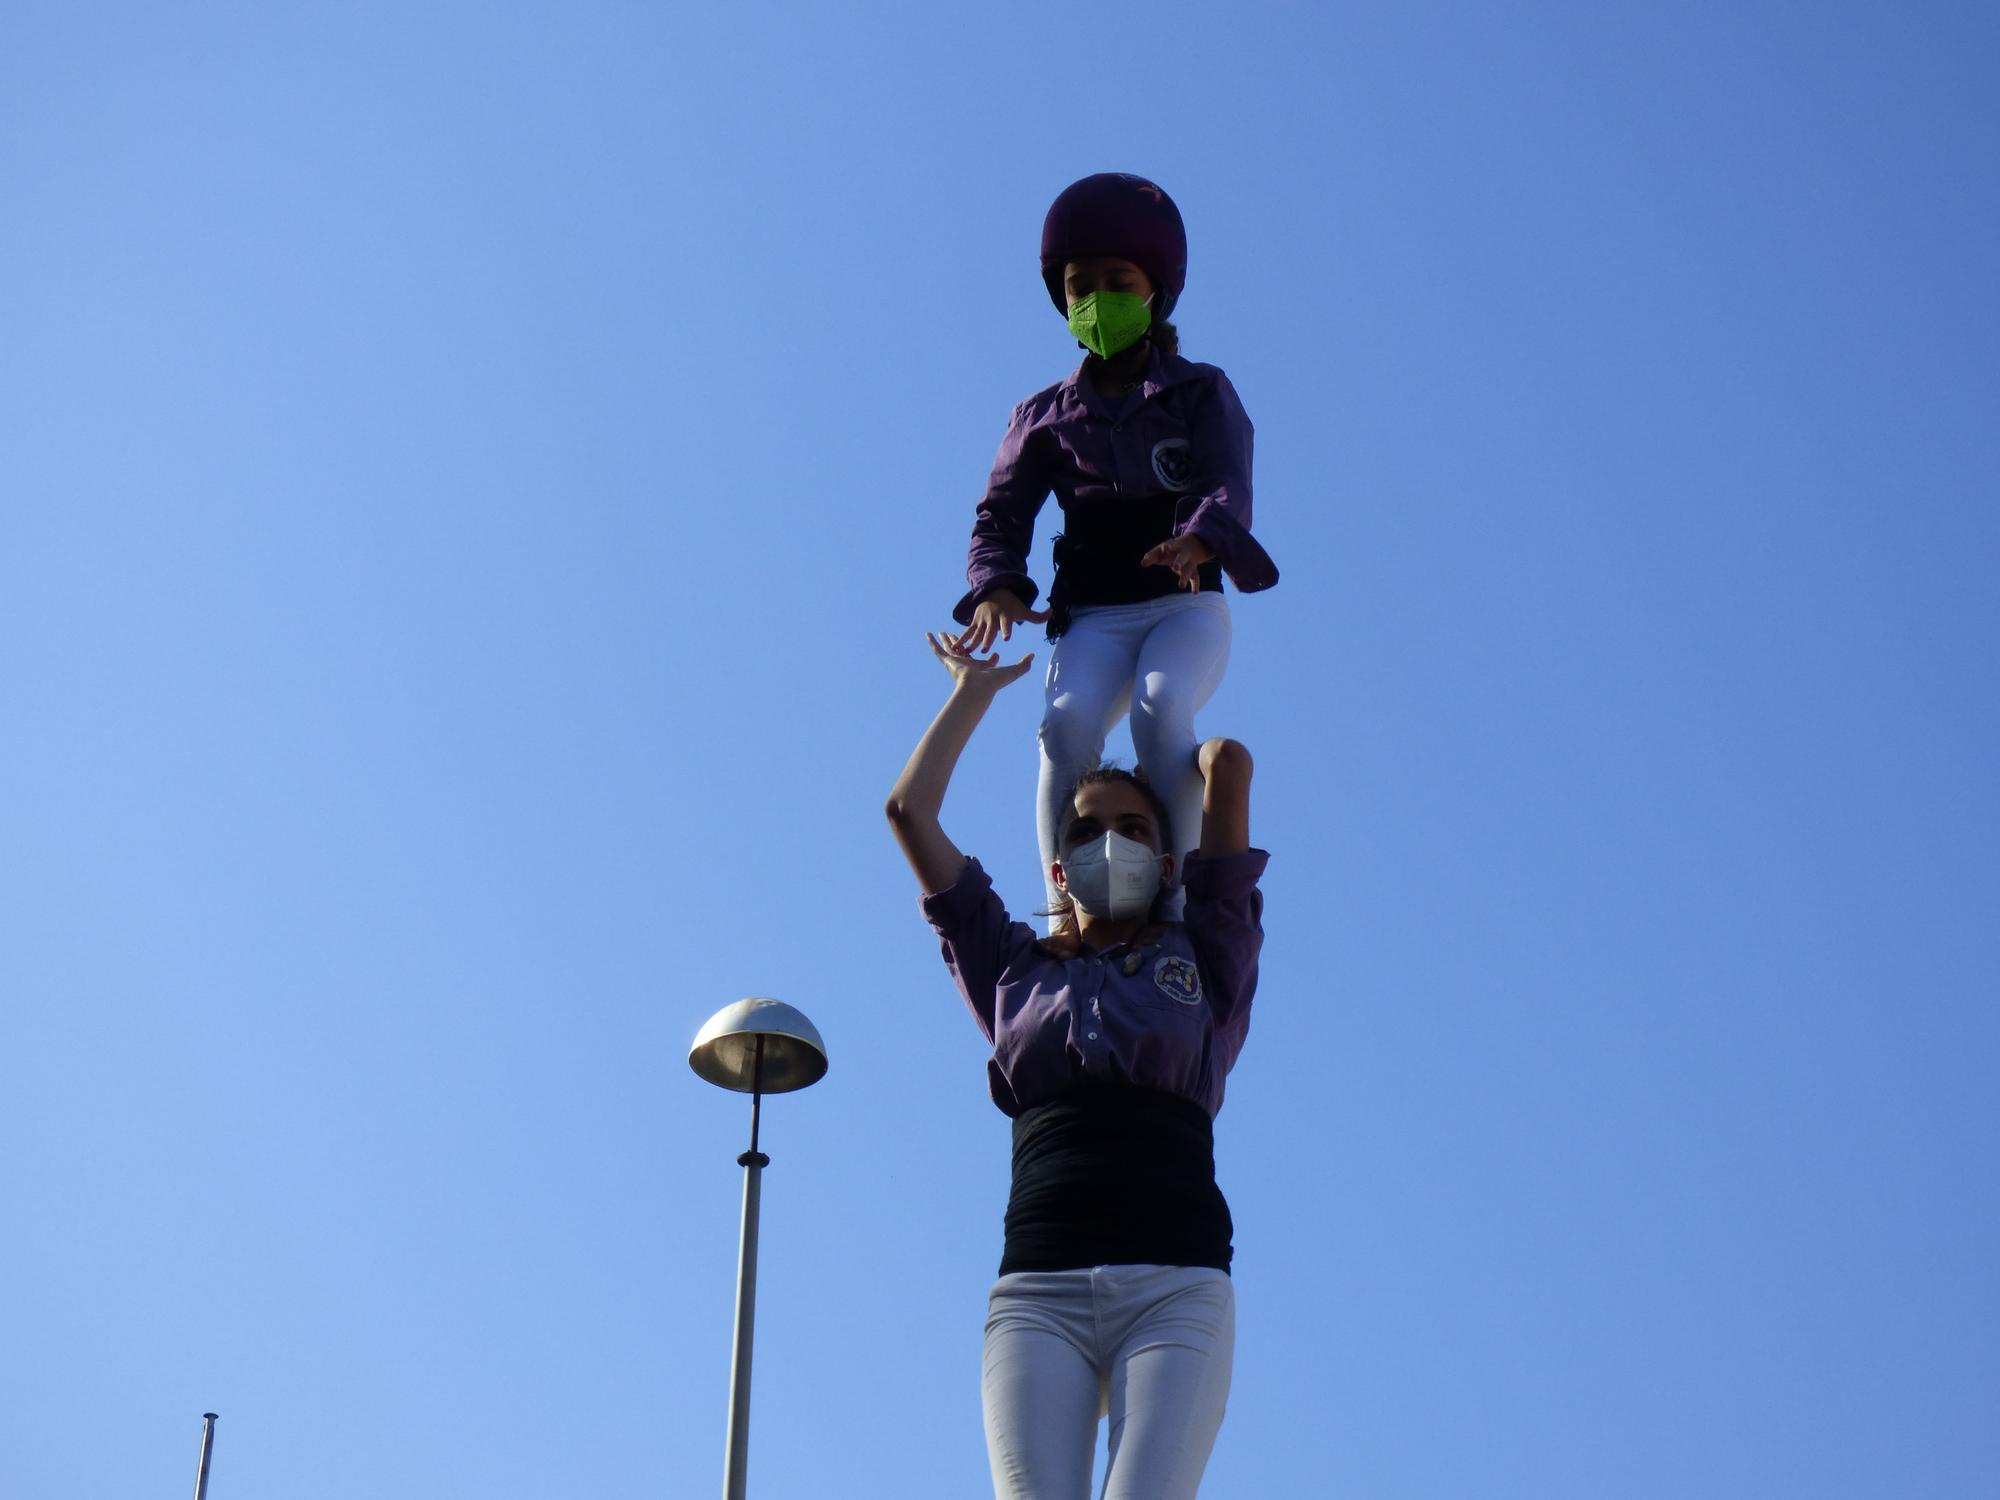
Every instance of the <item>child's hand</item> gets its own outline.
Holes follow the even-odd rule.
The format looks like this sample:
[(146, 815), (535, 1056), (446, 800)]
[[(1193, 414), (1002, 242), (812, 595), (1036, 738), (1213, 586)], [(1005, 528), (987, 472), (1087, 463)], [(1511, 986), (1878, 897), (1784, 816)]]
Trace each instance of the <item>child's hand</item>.
[(946, 635), (926, 633), (926, 639), (934, 653), (954, 679), (955, 688), (983, 692), (989, 697), (1025, 674), (1033, 662), (1033, 652), (1011, 665), (1000, 665), (996, 654), (980, 657), (964, 652)]
[(975, 607), (971, 626), (951, 643), (955, 650), (972, 653), (988, 651), (997, 640), (1010, 640), (1012, 626), (1022, 623), (1045, 623), (1049, 617), (1048, 611), (1032, 611), (1012, 590), (994, 589), (980, 600)]
[(1199, 568), (1213, 558), (1213, 549), (1193, 533), (1185, 533), (1153, 547), (1141, 559), (1141, 566), (1165, 566), (1173, 571), (1182, 589), (1189, 591), (1200, 591)]

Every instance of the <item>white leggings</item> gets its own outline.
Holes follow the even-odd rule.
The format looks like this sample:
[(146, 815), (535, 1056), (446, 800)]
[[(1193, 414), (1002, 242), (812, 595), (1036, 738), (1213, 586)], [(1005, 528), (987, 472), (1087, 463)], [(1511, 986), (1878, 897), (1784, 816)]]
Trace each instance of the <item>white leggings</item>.
[(1088, 1500), (1099, 1418), (1109, 1414), (1108, 1456), (1102, 1500), (1187, 1500), (1195, 1494), (1224, 1415), (1233, 1366), (1235, 1311), (1233, 1284), (1222, 1270), (1153, 1265), (1117, 1265), (1065, 1271), (1012, 1273), (997, 1280), (990, 1295), (983, 1361), (983, 1410), (996, 1500)]
[[(1077, 609), (1050, 657), (1045, 686), (1045, 714), (1041, 725), (1037, 815), (1042, 871), (1050, 907), (1061, 899), (1048, 873), (1059, 852), (1077, 778), (1100, 763), (1108, 731), (1130, 707), (1133, 750), (1170, 814), (1177, 874), (1201, 837), (1202, 784), (1196, 764), (1195, 715), (1216, 689), (1227, 665), (1232, 633), (1229, 607), (1220, 591), (1172, 595), (1131, 605), (1090, 606)], [(1181, 913), (1178, 890), (1165, 914), (1176, 920)]]

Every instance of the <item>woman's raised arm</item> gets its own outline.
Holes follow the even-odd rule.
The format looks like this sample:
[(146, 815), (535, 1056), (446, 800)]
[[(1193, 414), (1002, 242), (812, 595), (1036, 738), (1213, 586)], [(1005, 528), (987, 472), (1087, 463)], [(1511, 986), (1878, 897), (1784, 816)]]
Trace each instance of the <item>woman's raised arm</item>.
[(948, 889), (958, 879), (966, 858), (942, 829), (939, 816), (952, 773), (967, 743), (997, 691), (1025, 674), (1033, 660), (1032, 653), (1011, 666), (1000, 666), (996, 656), (978, 657), (953, 649), (950, 637), (926, 633), (930, 648), (954, 679), (950, 697), (917, 744), (888, 798), (884, 808), (894, 833), (926, 896)]
[(1205, 742), (1198, 750), (1197, 763), (1204, 784), (1202, 833), (1198, 852), (1208, 856), (1244, 853), (1249, 847), (1249, 792), (1253, 766), (1249, 751), (1238, 741), (1216, 737)]

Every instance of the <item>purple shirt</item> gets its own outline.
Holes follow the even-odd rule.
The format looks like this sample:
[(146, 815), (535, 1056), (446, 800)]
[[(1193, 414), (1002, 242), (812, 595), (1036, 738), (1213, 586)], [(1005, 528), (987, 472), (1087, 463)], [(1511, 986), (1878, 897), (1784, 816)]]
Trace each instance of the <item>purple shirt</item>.
[(1132, 408), (1117, 417), (1084, 377), (1085, 366), (1015, 408), (976, 514), (967, 565), (968, 592), (954, 610), (956, 620), (968, 624), (978, 597), (995, 588), (1007, 588), (1031, 605), (1040, 591), (1027, 572), (1036, 516), (1051, 491), (1063, 508), (1120, 498), (1181, 495), (1172, 534), (1192, 533), (1208, 544), (1227, 576), (1245, 593), (1271, 587), (1279, 577), (1276, 565), (1250, 534), (1252, 426), (1231, 384), (1221, 369), (1155, 351)]
[(1044, 956), (1029, 925), (1012, 922), (977, 859), (969, 858), (954, 885), (920, 901), (925, 916), (940, 936), (944, 960), (994, 1052), (988, 1066), (991, 1095), (1010, 1118), (1064, 1091), (1081, 1074), (1167, 1091), (1199, 1103), (1213, 1117), (1222, 1105), (1225, 1079), (1246, 1039), (1262, 940), (1260, 879), (1269, 855), (1254, 850), (1216, 857), (1191, 854), (1186, 863), (1184, 921), (1164, 927), (1155, 943), (1089, 951), (1065, 962)]

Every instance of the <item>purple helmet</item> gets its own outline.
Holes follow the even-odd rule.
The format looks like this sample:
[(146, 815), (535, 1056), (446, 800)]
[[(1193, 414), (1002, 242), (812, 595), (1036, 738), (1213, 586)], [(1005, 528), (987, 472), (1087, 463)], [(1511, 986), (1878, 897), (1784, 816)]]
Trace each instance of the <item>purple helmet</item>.
[(1062, 191), (1049, 210), (1043, 228), (1041, 254), (1043, 278), (1058, 311), (1068, 312), (1062, 284), (1065, 263), (1095, 256), (1115, 256), (1132, 262), (1145, 271), (1155, 287), (1154, 318), (1168, 318), (1185, 284), (1187, 249), (1184, 225), (1176, 205), (1164, 190), (1145, 178), (1126, 173), (1102, 173), (1083, 178)]

